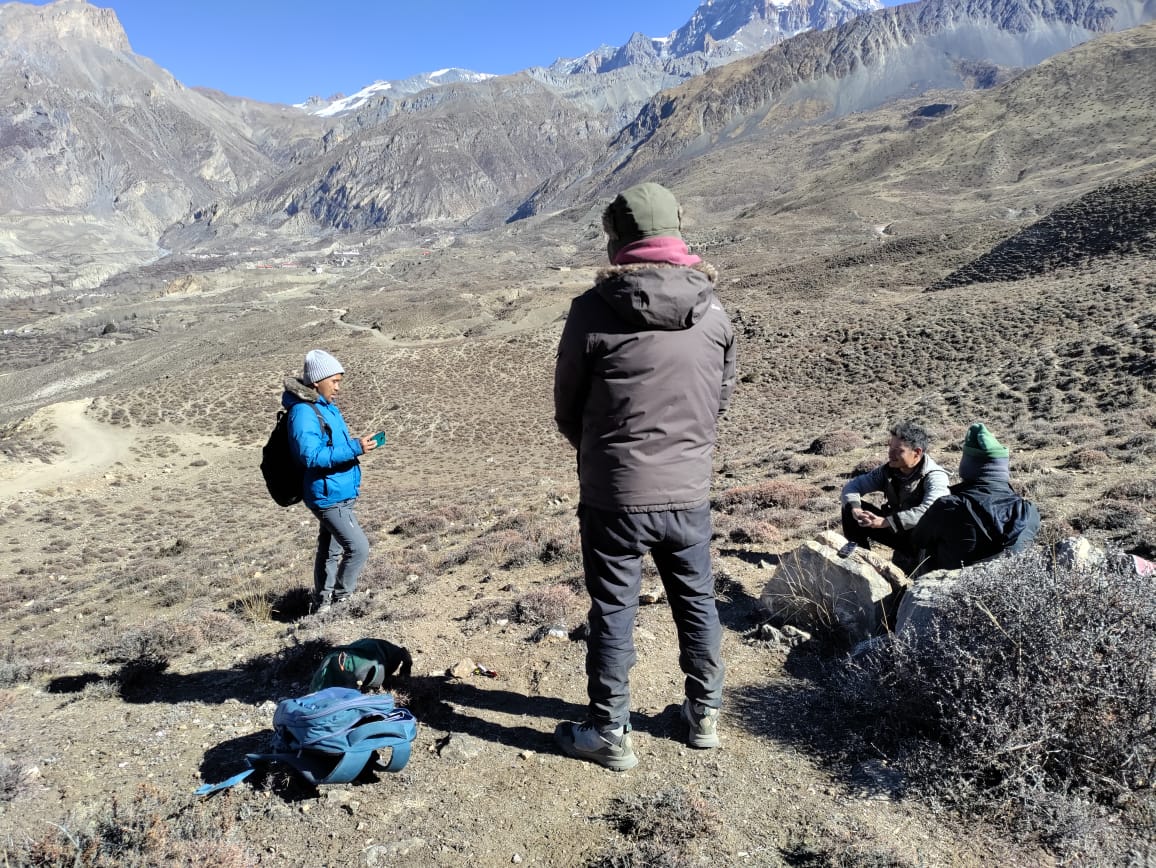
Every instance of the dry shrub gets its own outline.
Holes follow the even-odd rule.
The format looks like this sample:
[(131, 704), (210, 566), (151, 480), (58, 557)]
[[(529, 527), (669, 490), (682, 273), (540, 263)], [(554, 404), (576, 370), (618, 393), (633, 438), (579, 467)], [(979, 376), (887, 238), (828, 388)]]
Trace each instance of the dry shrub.
[(577, 607), (577, 597), (572, 588), (565, 584), (557, 584), (529, 591), (514, 602), (513, 617), (518, 623), (536, 626), (565, 624), (571, 611)]
[(849, 430), (837, 430), (817, 437), (810, 445), (806, 451), (810, 454), (824, 456), (833, 456), (842, 454), (860, 447), (864, 442), (864, 438), (861, 433)]
[(9, 838), (0, 852), (0, 862), (7, 865), (64, 866), (82, 865), (91, 868), (120, 868), (127, 865), (212, 865), (216, 868), (248, 868), (259, 863), (234, 837), (233, 821), (227, 812), (213, 812), (212, 803), (168, 804), (156, 786), (145, 784), (139, 787), (131, 802), (124, 803), (114, 796), (89, 823), (69, 820), (53, 825), (39, 840)]
[(37, 776), (36, 767), (4, 758), (0, 758), (0, 803), (11, 801), (29, 793), (32, 789)]
[(827, 469), (827, 462), (821, 458), (804, 455), (792, 455), (782, 463), (782, 468), (785, 472), (801, 476), (816, 476)]
[(1110, 531), (1123, 531), (1134, 530), (1148, 521), (1144, 508), (1126, 501), (1103, 499), (1072, 519), (1072, 523), (1080, 530), (1095, 529)]
[(1063, 468), (1079, 470), (1089, 470), (1099, 468), (1111, 463), (1111, 459), (1106, 452), (1096, 449), (1082, 449), (1073, 453), (1064, 461)]
[(1104, 495), (1110, 499), (1124, 501), (1137, 501), (1146, 507), (1151, 507), (1156, 500), (1156, 478), (1145, 478), (1125, 481), (1109, 488)]
[(124, 633), (100, 650), (108, 663), (166, 663), (173, 657), (195, 650), (203, 640), (203, 636), (195, 624), (184, 622), (164, 622)]
[(1086, 441), (1103, 436), (1105, 429), (1104, 424), (1097, 420), (1079, 417), (1070, 417), (1055, 424), (1055, 432), (1066, 439), (1077, 441)]
[(774, 479), (749, 486), (743, 486), (725, 490), (717, 499), (717, 507), (729, 512), (774, 508), (798, 509), (814, 498), (820, 496), (821, 492), (814, 486), (787, 480)]
[(1039, 840), (1061, 853), (1097, 853), (1110, 861), (1141, 834), (1156, 807), (1156, 727), (1152, 727), (1156, 697), (1156, 602), (1150, 579), (1137, 576), (1128, 558), (1113, 555), (1103, 566), (1078, 571), (1052, 565), (1044, 555), (1001, 560), (981, 569), (963, 571), (937, 607), (934, 623), (919, 638), (909, 634), (850, 664), (837, 688), (869, 714), (868, 739), (901, 763), (911, 789), (1015, 829), (1023, 839)]
[(9, 687), (30, 681), (36, 674), (44, 670), (44, 662), (37, 662), (31, 653), (27, 649), (17, 648), (15, 642), (9, 642), (4, 649), (3, 655), (0, 659), (0, 687)]
[(751, 520), (731, 529), (728, 535), (731, 542), (742, 544), (772, 544), (781, 542), (784, 538), (783, 532), (774, 524), (770, 522), (757, 520)]
[(799, 842), (782, 849), (786, 864), (796, 868), (914, 868), (911, 864), (885, 851), (877, 849), (865, 849), (858, 845), (841, 842), (826, 847), (807, 842)]
[(443, 513), (433, 512), (412, 514), (402, 517), (391, 531), (391, 534), (412, 537), (432, 533), (441, 532), (449, 528), (450, 521)]
[(852, 478), (872, 471), (880, 465), (880, 460), (868, 458), (860, 461), (846, 474), (846, 478)]
[(622, 835), (636, 843), (646, 842), (661, 845), (660, 850), (670, 850), (673, 856), (691, 840), (717, 833), (720, 827), (719, 815), (705, 798), (691, 794), (681, 787), (654, 793), (631, 794), (614, 798), (604, 818)]
[(1054, 552), (1056, 546), (1065, 540), (1078, 536), (1080, 532), (1067, 521), (1061, 518), (1045, 518), (1042, 522), (1035, 541), (1036, 546), (1049, 553)]

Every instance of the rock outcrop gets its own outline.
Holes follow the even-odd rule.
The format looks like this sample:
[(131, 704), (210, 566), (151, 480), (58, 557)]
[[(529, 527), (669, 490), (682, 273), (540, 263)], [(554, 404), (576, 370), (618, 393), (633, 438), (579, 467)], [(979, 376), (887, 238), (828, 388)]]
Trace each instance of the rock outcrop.
[(908, 585), (908, 578), (895, 565), (871, 551), (855, 546), (835, 531), (825, 531), (816, 538), (781, 556), (779, 564), (762, 592), (760, 602), (772, 620), (814, 630), (840, 631), (850, 643), (856, 643), (888, 630), (885, 601), (897, 590)]

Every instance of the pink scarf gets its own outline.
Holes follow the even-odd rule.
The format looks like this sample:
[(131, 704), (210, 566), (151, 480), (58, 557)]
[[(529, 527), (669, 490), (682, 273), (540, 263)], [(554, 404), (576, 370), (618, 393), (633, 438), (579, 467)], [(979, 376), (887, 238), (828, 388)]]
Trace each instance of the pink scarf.
[(679, 266), (692, 266), (701, 262), (701, 258), (690, 253), (684, 241), (680, 238), (669, 236), (661, 236), (643, 239), (629, 244), (620, 249), (611, 262), (615, 265), (623, 265), (635, 263), (666, 263)]

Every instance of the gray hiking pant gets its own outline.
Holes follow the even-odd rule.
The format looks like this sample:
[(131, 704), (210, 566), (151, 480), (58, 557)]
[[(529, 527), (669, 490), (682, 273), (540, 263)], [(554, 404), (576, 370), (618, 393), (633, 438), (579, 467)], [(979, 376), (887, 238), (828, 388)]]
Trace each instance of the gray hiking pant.
[(601, 728), (628, 724), (630, 703), (629, 671), (636, 662), (634, 630), (640, 596), (642, 557), (649, 551), (659, 571), (676, 625), (680, 652), (679, 664), (685, 675), (685, 694), (691, 701), (710, 708), (720, 708), (725, 667), (721, 657), (721, 628), (715, 598), (710, 556), (711, 521), (709, 503), (693, 509), (644, 513), (611, 512), (580, 506), (579, 517), (586, 586), (591, 599), (586, 667), (591, 722)]
[(368, 558), (370, 548), (368, 538), (360, 526), (353, 511), (355, 498), (324, 508), (315, 507), (312, 511), (317, 516), (320, 526), (314, 568), (314, 588), (319, 603), (343, 599), (350, 596), (356, 588), (358, 578)]

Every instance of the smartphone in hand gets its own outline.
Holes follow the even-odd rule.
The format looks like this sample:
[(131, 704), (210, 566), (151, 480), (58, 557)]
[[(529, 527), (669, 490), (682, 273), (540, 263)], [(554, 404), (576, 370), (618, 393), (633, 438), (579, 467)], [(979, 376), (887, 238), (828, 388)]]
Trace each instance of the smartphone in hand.
[(376, 447), (380, 448), (385, 444), (386, 440), (386, 435), (384, 431), (380, 431), (372, 435), (370, 439), (374, 440)]

